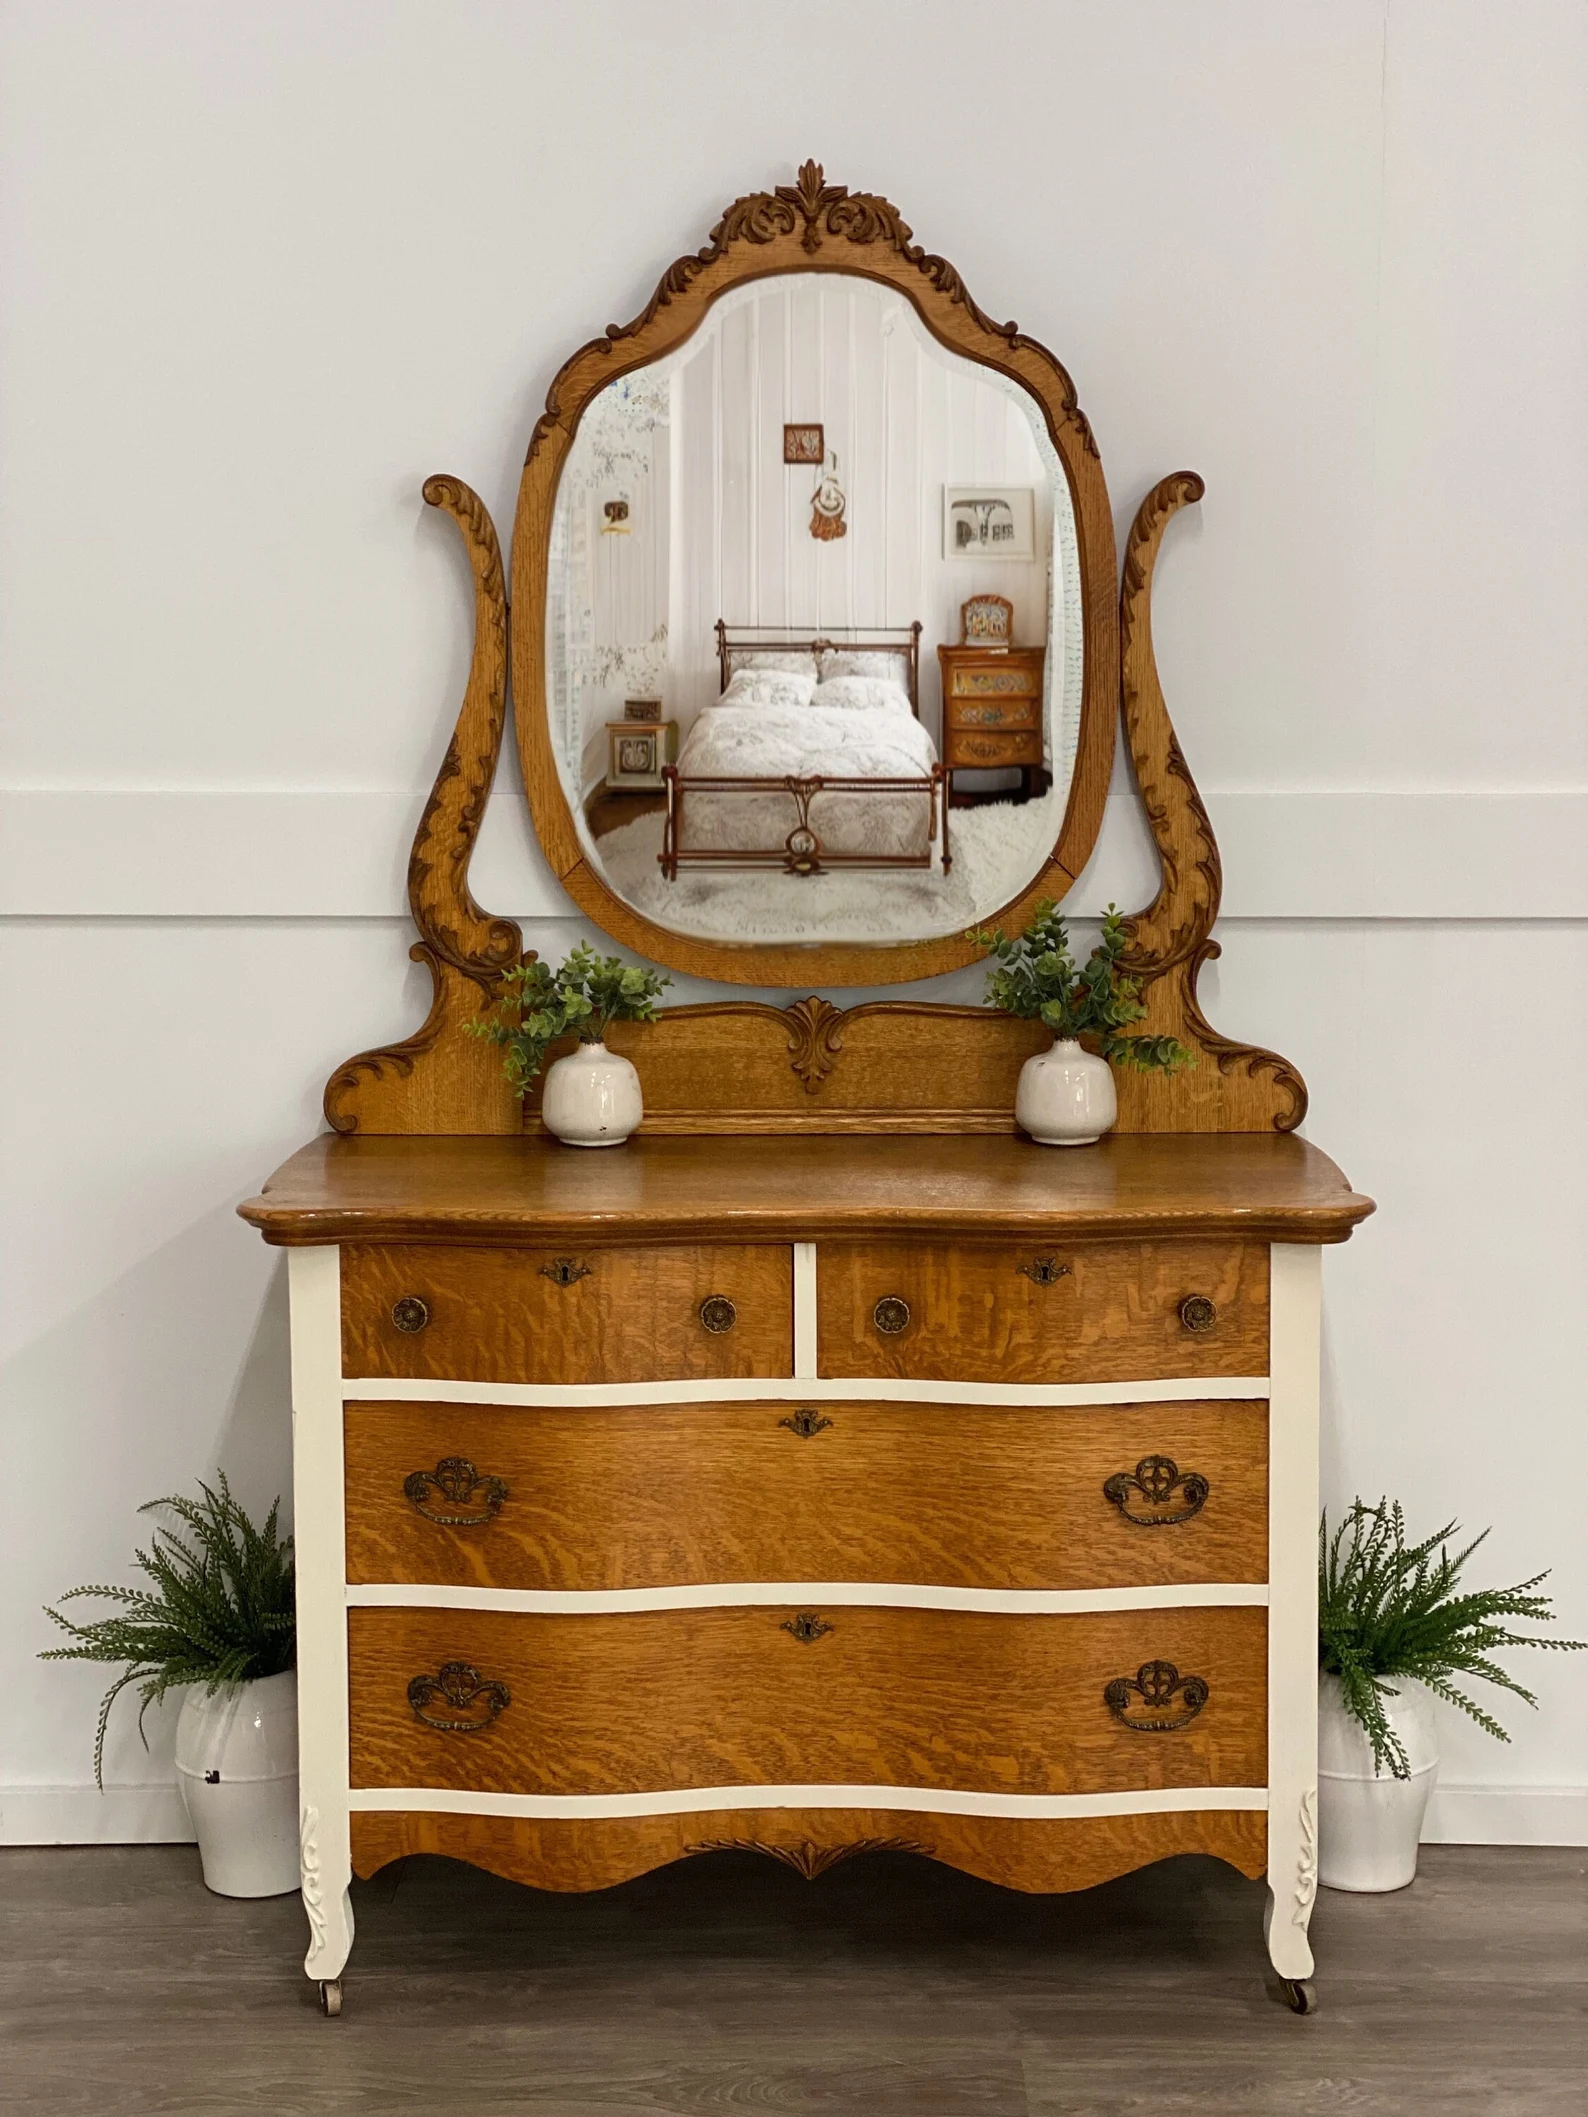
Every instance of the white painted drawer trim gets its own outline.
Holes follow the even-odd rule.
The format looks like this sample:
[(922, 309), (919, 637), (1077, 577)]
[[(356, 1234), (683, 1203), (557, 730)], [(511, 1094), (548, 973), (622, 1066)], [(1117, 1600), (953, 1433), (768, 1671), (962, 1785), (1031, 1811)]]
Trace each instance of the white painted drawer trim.
[(1268, 1376), (1149, 1380), (1078, 1384), (951, 1383), (883, 1378), (864, 1379), (766, 1378), (639, 1383), (553, 1385), (404, 1378), (344, 1378), (343, 1401), (482, 1403), (504, 1407), (603, 1408), (722, 1402), (901, 1402), (979, 1407), (1092, 1408), (1142, 1403), (1211, 1400), (1266, 1400), (1271, 1393)]
[(599, 1819), (773, 1808), (880, 1809), (930, 1814), (1042, 1819), (1266, 1809), (1269, 1801), (1264, 1787), (1205, 1787), (1049, 1795), (992, 1793), (850, 1784), (736, 1786), (607, 1795), (518, 1795), (422, 1788), (353, 1788), (350, 1795), (351, 1810), (370, 1812), (408, 1811), (543, 1819)]
[(1135, 1586), (1084, 1590), (1024, 1590), (862, 1582), (814, 1583), (700, 1584), (604, 1591), (521, 1590), (412, 1583), (348, 1585), (345, 1595), (349, 1608), (392, 1607), (580, 1615), (752, 1606), (813, 1605), (931, 1609), (1021, 1615), (1098, 1613), (1192, 1607), (1266, 1607), (1269, 1598), (1266, 1583), (1227, 1583)]

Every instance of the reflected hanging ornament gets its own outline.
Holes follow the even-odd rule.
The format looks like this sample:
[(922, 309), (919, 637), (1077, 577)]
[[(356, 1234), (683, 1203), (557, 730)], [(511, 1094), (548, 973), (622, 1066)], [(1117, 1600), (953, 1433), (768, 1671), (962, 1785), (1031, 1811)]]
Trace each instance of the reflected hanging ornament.
[(811, 535), (819, 540), (828, 541), (844, 537), (848, 531), (845, 518), (846, 500), (838, 479), (836, 452), (830, 456), (830, 468), (824, 474), (812, 497)]

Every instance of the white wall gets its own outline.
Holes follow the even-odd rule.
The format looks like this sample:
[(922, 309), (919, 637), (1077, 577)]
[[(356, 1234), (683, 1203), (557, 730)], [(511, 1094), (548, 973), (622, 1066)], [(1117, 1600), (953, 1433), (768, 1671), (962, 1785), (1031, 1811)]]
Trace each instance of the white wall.
[[(5, 1728), (0, 1835), (135, 1836), (174, 1828), (163, 1781), (173, 1713), (113, 1736), (106, 1802), (87, 1787), (96, 1672), (37, 1664), (41, 1601), (79, 1579), (125, 1578), (137, 1504), (224, 1462), (256, 1502), (285, 1481), (287, 1410), (282, 1270), (231, 1208), (315, 1124), (318, 1083), (341, 1056), (419, 1019), (400, 912), (403, 856), (468, 663), (467, 573), (418, 485), (442, 468), (475, 482), (505, 529), (526, 439), (556, 365), (610, 318), (628, 316), (727, 201), (820, 154), (832, 179), (886, 191), (985, 304), (1055, 346), (1094, 421), (1122, 526), (1148, 483), (1181, 464), (1208, 476), (1201, 518), (1175, 527), (1159, 580), (1157, 645), (1183, 742), (1220, 829), (1229, 881), (1223, 958), (1204, 982), (1214, 1020), (1293, 1055), (1314, 1090), (1309, 1128), (1381, 1210), (1326, 1266), (1326, 1489), (1399, 1492), (1420, 1522), (1494, 1523), (1484, 1571), (1509, 1579), (1552, 1562), (1565, 1629), (1588, 1634), (1583, 1381), (1588, 1139), (1577, 1076), (1588, 985), (1585, 438), (1588, 17), (1574, 0), (1346, 0), (1328, 8), (1009, 0), (993, 67), (967, 66), (961, 5), (812, 4), (800, 18), (675, 5), (186, 4), (11, 0), (0, 9), (0, 673), (3, 833), (6, 1535), (0, 1541)], [(1510, 1748), (1449, 1725), (1439, 1830), (1588, 1842), (1588, 1671), (1533, 1656), (1541, 1714), (1508, 1709)], [(521, 805), (504, 798), (490, 816), (478, 890), (549, 952), (580, 931), (526, 846)], [(1139, 886), (1138, 826), (1120, 802), (1085, 901)], [(945, 142), (949, 87), (957, 125), (1003, 143), (984, 175)], [(811, 53), (841, 54), (790, 118)]]

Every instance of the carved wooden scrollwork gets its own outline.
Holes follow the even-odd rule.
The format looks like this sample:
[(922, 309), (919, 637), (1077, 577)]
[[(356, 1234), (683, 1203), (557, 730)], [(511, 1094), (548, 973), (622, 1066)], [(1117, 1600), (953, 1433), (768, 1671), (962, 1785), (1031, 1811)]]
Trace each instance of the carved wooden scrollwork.
[[(515, 1131), (520, 1123), (517, 1107), (501, 1080), (498, 1054), (457, 1034), (461, 1023), (495, 993), (502, 972), (521, 961), (521, 933), (516, 923), (485, 914), (468, 889), (468, 869), (498, 761), (505, 721), (508, 617), (500, 543), (484, 503), (460, 478), (433, 475), (423, 487), (425, 501), (453, 517), (461, 532), (473, 573), (475, 631), (470, 673), (453, 733), (416, 831), (408, 868), (408, 899), (419, 937), (409, 954), (432, 974), (432, 1004), (423, 1026), (405, 1041), (359, 1054), (340, 1067), (326, 1086), (324, 1104), (327, 1121), (339, 1132)], [(416, 1074), (416, 1063), (446, 1039), (443, 1063)]]
[(1307, 1092), (1299, 1073), (1280, 1055), (1221, 1036), (1207, 1021), (1197, 998), (1197, 974), (1221, 951), (1210, 936), (1221, 898), (1222, 872), (1212, 825), (1173, 728), (1159, 679), (1152, 642), (1151, 593), (1156, 561), (1167, 524), (1181, 508), (1201, 500), (1205, 482), (1194, 472), (1178, 472), (1158, 482), (1141, 502), (1126, 545), (1121, 602), (1122, 708), (1126, 741), (1160, 862), (1161, 882), (1153, 902), (1130, 921), (1130, 947), (1122, 966), (1140, 981), (1148, 1014), (1143, 1031), (1176, 1036), (1200, 1055), (1198, 1068), (1174, 1077), (1120, 1074), (1121, 1129), (1293, 1130), (1306, 1114)]
[(915, 1839), (872, 1837), (842, 1843), (819, 1845), (807, 1839), (788, 1846), (756, 1839), (732, 1838), (700, 1841), (686, 1846), (685, 1857), (731, 1851), (753, 1852), (777, 1860), (810, 1882), (839, 1863), (870, 1852), (901, 1852), (933, 1857), (934, 1847)]

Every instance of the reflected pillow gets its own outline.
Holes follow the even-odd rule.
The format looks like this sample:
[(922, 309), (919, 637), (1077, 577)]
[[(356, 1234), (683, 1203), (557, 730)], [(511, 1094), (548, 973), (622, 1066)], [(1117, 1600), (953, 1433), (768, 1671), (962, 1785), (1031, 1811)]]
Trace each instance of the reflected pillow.
[(874, 676), (846, 675), (825, 680), (816, 687), (809, 703), (820, 708), (897, 712), (914, 717), (907, 691), (897, 682)]
[(810, 676), (814, 682), (821, 674), (816, 657), (811, 651), (781, 650), (761, 650), (745, 652), (730, 649), (731, 666), (735, 673), (745, 670), (766, 670)]
[(807, 674), (760, 669), (737, 671), (717, 703), (724, 705), (785, 708), (802, 708), (810, 704), (816, 687), (814, 677)]
[(903, 653), (883, 652), (863, 652), (856, 650), (829, 650), (823, 655), (821, 673), (823, 681), (852, 676), (889, 681), (908, 693), (910, 672), (909, 657)]

